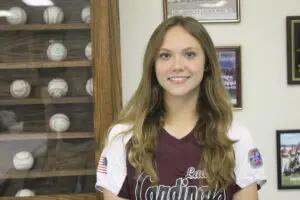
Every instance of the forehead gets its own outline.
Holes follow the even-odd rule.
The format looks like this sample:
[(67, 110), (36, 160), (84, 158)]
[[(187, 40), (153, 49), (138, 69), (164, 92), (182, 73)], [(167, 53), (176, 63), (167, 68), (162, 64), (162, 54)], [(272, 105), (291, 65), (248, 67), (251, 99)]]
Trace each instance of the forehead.
[(180, 26), (176, 26), (171, 28), (166, 32), (161, 48), (176, 49), (178, 48), (195, 47), (201, 48), (199, 41), (183, 28)]

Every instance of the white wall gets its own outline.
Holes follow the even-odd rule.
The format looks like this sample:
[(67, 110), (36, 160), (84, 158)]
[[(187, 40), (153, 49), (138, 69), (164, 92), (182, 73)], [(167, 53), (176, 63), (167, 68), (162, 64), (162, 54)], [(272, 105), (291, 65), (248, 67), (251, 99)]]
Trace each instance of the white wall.
[[(284, 199), (295, 200), (300, 199), (300, 190), (289, 191), (283, 190), (277, 190), (276, 157), (276, 146), (275, 129), (287, 129), (300, 128), (299, 119), (300, 86), (288, 86), (286, 78), (287, 77), (286, 62), (286, 38), (285, 17), (288, 15), (300, 15), (300, 4), (299, 0), (290, 0), (286, 1), (278, 0), (241, 0), (241, 22), (238, 24), (213, 24), (205, 25), (212, 37), (216, 45), (227, 44), (240, 44), (242, 48), (242, 79), (243, 101), (243, 109), (239, 111), (235, 111), (236, 118), (250, 129), (261, 150), (264, 160), (268, 182), (260, 192), (260, 200), (280, 200)], [(122, 67), (123, 81), (123, 101), (126, 103), (137, 87), (141, 77), (142, 67), (142, 59), (146, 43), (155, 27), (163, 20), (163, 13), (162, 0), (120, 0), (121, 40)]]

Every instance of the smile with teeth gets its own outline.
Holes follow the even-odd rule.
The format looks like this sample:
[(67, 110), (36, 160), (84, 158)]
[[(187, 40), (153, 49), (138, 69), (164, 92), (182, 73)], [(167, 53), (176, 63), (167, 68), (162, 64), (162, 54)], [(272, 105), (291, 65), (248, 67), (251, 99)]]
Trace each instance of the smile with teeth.
[(185, 82), (189, 77), (190, 79), (190, 76), (171, 76), (173, 77), (169, 77), (168, 80), (172, 83), (177, 84), (181, 84)]

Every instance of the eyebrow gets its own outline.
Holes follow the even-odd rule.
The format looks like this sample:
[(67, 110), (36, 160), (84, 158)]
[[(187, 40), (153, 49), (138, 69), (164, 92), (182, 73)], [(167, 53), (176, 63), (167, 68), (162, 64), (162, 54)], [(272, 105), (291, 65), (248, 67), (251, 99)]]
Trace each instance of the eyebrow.
[[(197, 47), (186, 47), (188, 48), (184, 48), (183, 51), (191, 50), (195, 49), (193, 50), (199, 50), (197, 51), (201, 50)], [(171, 52), (171, 50), (166, 48), (161, 48), (158, 50), (162, 51), (166, 51)]]

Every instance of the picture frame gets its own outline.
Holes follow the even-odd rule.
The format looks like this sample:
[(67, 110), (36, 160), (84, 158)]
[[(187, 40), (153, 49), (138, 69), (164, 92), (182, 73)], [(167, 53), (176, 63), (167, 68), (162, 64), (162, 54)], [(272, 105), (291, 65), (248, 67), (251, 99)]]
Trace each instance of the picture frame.
[(164, 19), (177, 15), (185, 16), (189, 16), (194, 18), (203, 23), (239, 23), (241, 19), (240, 14), (240, 0), (163, 0)]
[(276, 139), (277, 159), (277, 181), (278, 189), (300, 189), (300, 129), (293, 129), (289, 130), (276, 130)]
[(231, 96), (231, 101), (233, 105), (234, 109), (242, 109), (242, 94), (241, 73), (241, 46), (239, 45), (225, 45), (221, 46), (216, 46), (216, 53), (220, 68), (221, 68), (222, 78), (224, 82), (225, 86), (228, 90)]
[(286, 30), (287, 60), (287, 81), (288, 85), (293, 85), (300, 84), (300, 16), (287, 16), (286, 19)]

